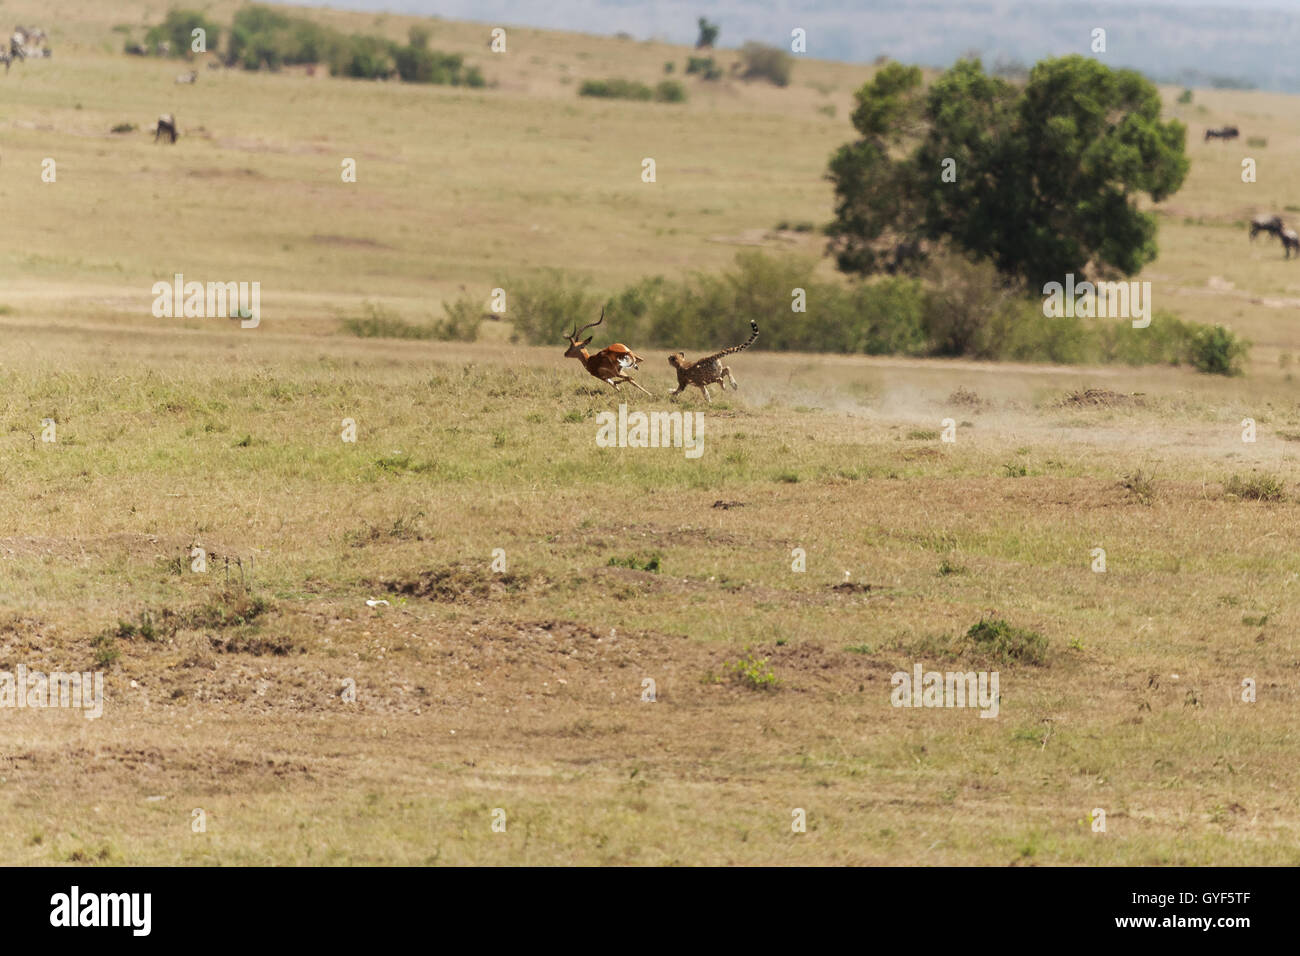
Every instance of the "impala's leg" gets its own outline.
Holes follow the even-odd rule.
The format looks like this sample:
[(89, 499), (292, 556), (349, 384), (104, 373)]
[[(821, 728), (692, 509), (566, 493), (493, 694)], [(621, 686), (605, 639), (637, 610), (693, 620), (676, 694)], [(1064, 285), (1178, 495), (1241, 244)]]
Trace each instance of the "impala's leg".
[(624, 376), (622, 380), (632, 385), (647, 395), (651, 395), (652, 394), (645, 389), (629, 377)]

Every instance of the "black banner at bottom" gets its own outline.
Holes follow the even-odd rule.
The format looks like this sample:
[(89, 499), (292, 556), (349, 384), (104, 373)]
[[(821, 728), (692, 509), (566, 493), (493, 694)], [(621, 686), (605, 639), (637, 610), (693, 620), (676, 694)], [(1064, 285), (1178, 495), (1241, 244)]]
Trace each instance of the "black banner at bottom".
[(515, 937), (525, 942), (580, 933), (587, 941), (632, 942), (647, 931), (661, 944), (705, 937), (767, 943), (787, 933), (808, 942), (819, 936), (848, 932), (873, 942), (987, 942), (992, 931), (1008, 942), (1024, 931), (1049, 930), (1057, 940), (1131, 939), (1185, 945), (1195, 939), (1219, 946), (1290, 936), (1294, 869), (1151, 869), (1012, 868), (998, 869), (619, 869), (109, 868), (4, 869), (7, 941), (68, 936), (134, 942), (275, 943), (370, 943), (432, 924), (489, 934), (495, 943)]

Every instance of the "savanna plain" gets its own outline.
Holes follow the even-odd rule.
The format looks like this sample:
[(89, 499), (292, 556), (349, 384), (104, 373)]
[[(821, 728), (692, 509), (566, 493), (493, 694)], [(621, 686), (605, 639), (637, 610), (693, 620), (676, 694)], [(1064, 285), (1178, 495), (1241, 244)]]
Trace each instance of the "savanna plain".
[[(1160, 310), (1229, 327), (1254, 343), (1241, 377), (1169, 367), (1077, 367), (746, 351), (731, 361), (740, 389), (678, 400), (703, 416), (704, 451), (596, 447), (596, 414), (617, 408), (669, 410), (666, 352), (647, 348), (638, 381), (655, 394), (614, 396), (562, 352), (509, 341), (510, 284), (551, 266), (574, 270), (600, 296), (645, 275), (724, 269), (745, 248), (819, 256), (823, 238), (774, 226), (831, 217), (828, 156), (854, 135), (847, 116), (872, 68), (799, 57), (790, 86), (689, 80), (686, 104), (580, 99), (581, 79), (625, 75), (653, 83), (691, 51), (654, 42), (509, 28), (507, 54), (489, 52), (489, 25), (427, 20), (433, 46), (481, 67), (490, 86), (477, 90), (199, 68), (195, 85), (174, 84), (180, 63), (123, 56), (120, 26), (158, 22), (158, 3), (6, 0), (0, 18), (46, 25), (55, 55), (0, 75), (0, 670), (105, 670), (104, 716), (48, 708), (0, 711), (0, 860), (27, 864), (1300, 864), (1300, 651), (1297, 647), (1300, 270), (1271, 239), (1247, 240), (1250, 215), (1300, 206), (1300, 100), (1261, 92), (1163, 90), (1167, 113), (1189, 124), (1189, 181), (1160, 209), (1160, 256), (1144, 274)], [(355, 336), (345, 322), (373, 307), (419, 322), (462, 294), (487, 302), (499, 286), (508, 304), (472, 344)], [(223, 318), (155, 318), (151, 286), (178, 273), (197, 281), (260, 281), (263, 317), (255, 330)], [(1000, 711), (891, 707), (892, 673), (925, 669), (999, 671)], [(318, 10), (330, 25), (402, 38), (415, 18)], [(968, 635), (984, 619), (1043, 636), (1043, 645), (991, 648)], [(1201, 141), (1203, 127), (1229, 123), (1266, 146)], [(182, 130), (175, 146), (154, 143), (146, 128), (170, 111)], [(595, 346), (619, 340), (618, 315), (609, 315)], [(1242, 155), (1258, 160), (1258, 183), (1241, 182)], [(226, 23), (237, 6), (222, 0), (207, 15)], [(641, 182), (642, 158), (656, 158), (656, 183)]]

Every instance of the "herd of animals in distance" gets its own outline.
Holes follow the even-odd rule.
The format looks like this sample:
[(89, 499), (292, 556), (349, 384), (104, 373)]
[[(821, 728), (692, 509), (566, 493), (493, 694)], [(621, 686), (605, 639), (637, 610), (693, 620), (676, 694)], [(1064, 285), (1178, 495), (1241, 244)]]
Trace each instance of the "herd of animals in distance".
[[(1250, 240), (1254, 240), (1260, 232), (1265, 232), (1281, 240), (1285, 258), (1300, 257), (1300, 234), (1285, 225), (1281, 217), (1277, 215), (1256, 215), (1252, 220), (1250, 227)], [(1213, 139), (1228, 141), (1238, 139), (1241, 133), (1236, 125), (1229, 125), (1219, 128), (1206, 128), (1203, 141), (1208, 142)]]

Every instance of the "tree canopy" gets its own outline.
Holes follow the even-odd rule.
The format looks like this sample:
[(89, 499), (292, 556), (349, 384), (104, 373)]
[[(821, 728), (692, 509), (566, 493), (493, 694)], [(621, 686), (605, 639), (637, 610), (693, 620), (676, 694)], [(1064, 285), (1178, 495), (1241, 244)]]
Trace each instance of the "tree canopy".
[(1183, 123), (1160, 120), (1161, 104), (1156, 86), (1133, 70), (1112, 70), (1094, 59), (1076, 55), (1038, 62), (1022, 86), (985, 74), (978, 59), (960, 61), (924, 90), (920, 70), (890, 62), (857, 92), (852, 122), (861, 137), (834, 152), (828, 171), (836, 192), (835, 218), (828, 230), (831, 249), (841, 270), (860, 273), (916, 269), (925, 245), (947, 242), (968, 255), (992, 261), (1001, 273), (1038, 285), (1069, 273), (1134, 274), (1156, 257), (1155, 218), (1137, 207), (1139, 193), (1159, 202), (1179, 189), (1188, 171)]
[(698, 20), (699, 34), (696, 43), (696, 49), (711, 49), (714, 45), (717, 39), (720, 29), (719, 25), (715, 23), (710, 23), (705, 17), (701, 16)]

